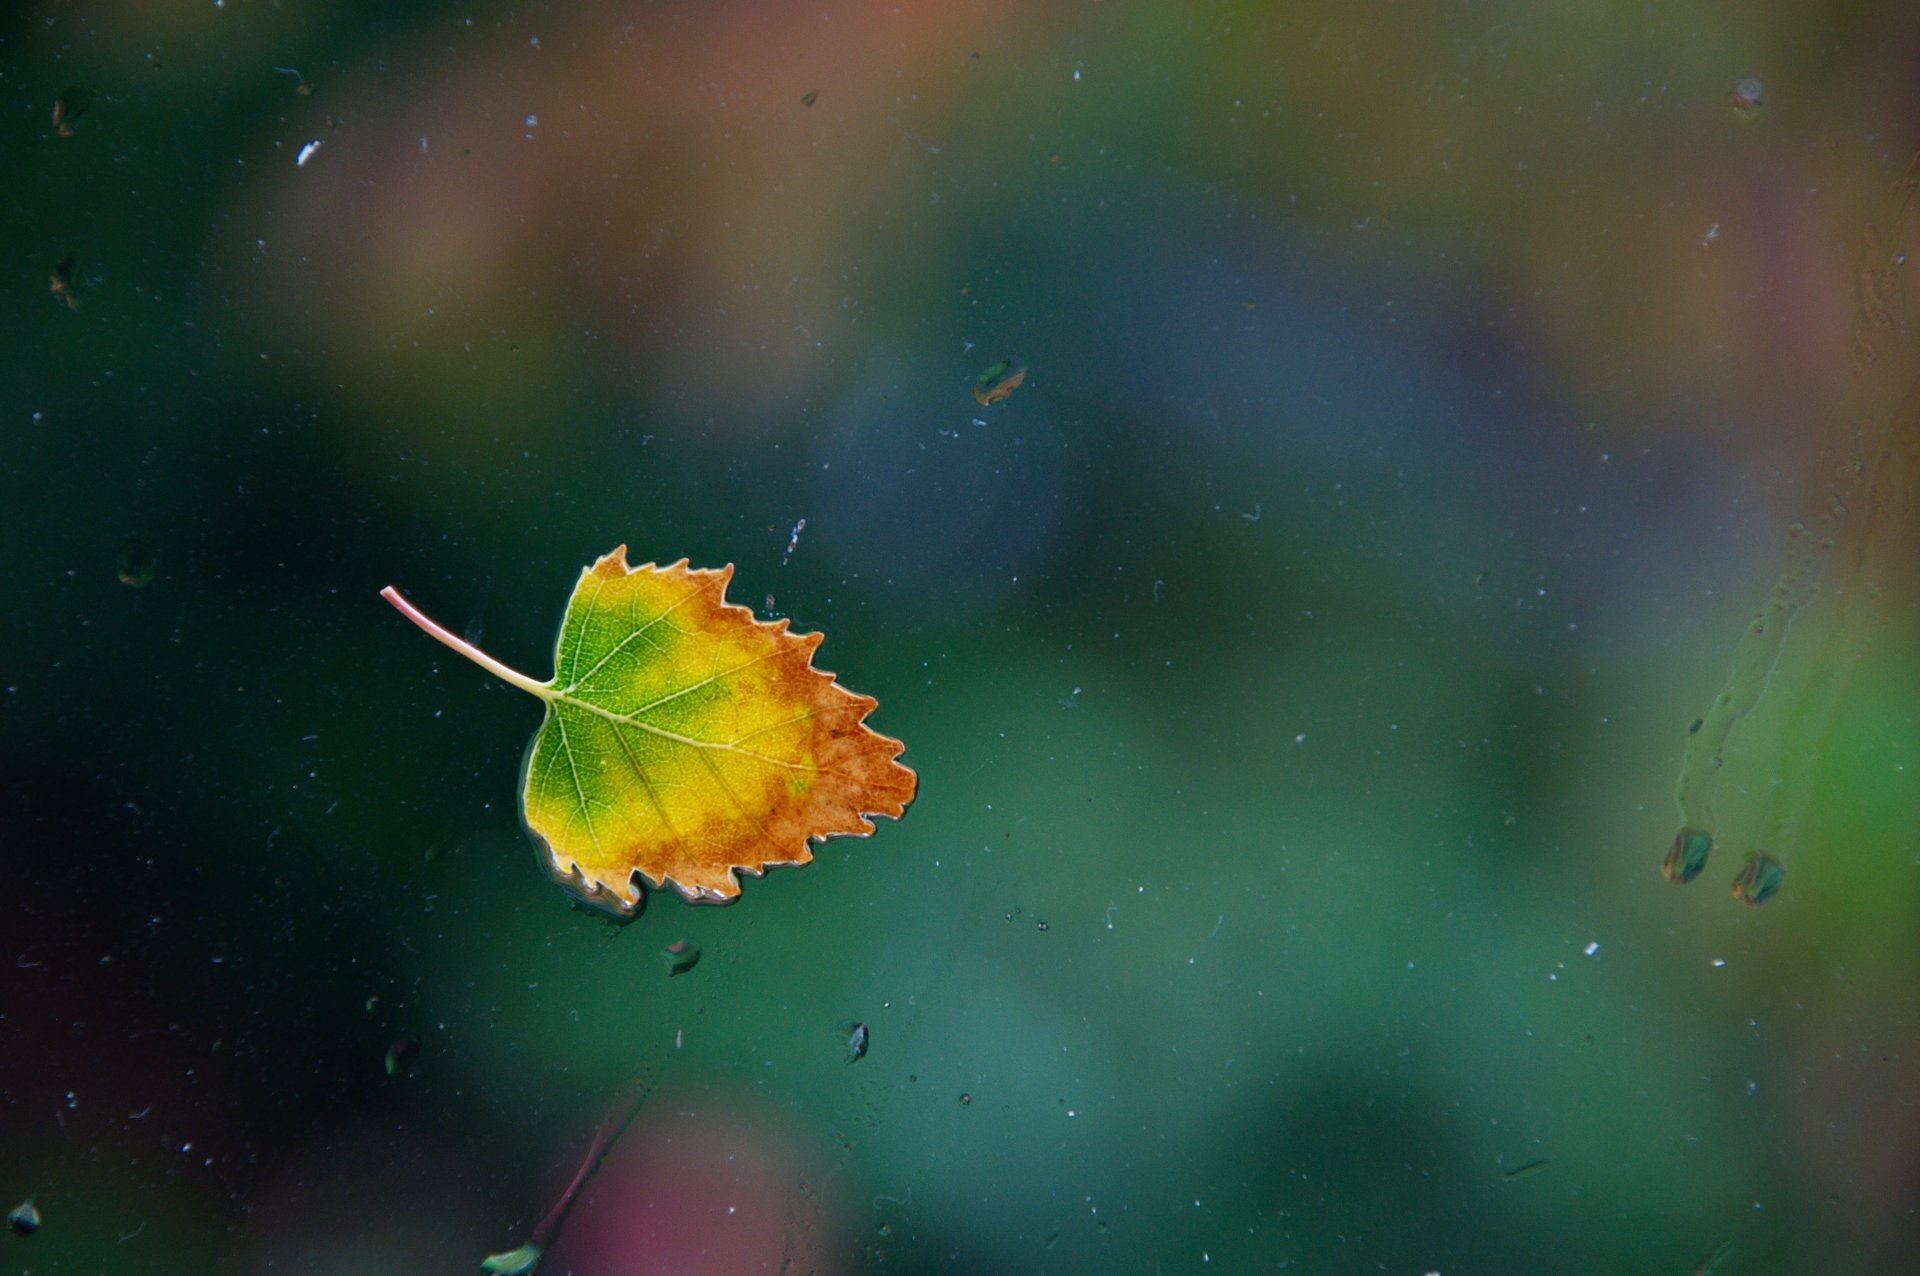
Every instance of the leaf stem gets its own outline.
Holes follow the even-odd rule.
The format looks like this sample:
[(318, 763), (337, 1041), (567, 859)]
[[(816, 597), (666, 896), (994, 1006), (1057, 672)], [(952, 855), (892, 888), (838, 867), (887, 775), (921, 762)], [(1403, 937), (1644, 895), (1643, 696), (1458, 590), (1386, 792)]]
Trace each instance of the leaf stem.
[(381, 596), (427, 634), (509, 684), (545, 700), (552, 700), (558, 694), (550, 683), (542, 683), (496, 660), (472, 644), (452, 633), (428, 617), (404, 598), (393, 585), (389, 585), (379, 592)]

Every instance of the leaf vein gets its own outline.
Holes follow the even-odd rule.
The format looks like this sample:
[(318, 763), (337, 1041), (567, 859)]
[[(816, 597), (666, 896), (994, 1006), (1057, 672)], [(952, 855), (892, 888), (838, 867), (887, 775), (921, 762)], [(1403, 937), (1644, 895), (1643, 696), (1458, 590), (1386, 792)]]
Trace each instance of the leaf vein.
[(580, 780), (578, 768), (568, 736), (564, 717), (556, 713), (555, 720), (559, 732), (562, 754), (567, 759), (580, 811), (590, 840), (597, 851), (601, 850), (601, 844), (593, 823), (590, 807)]
[(782, 654), (777, 648), (768, 651), (729, 669), (716, 670), (700, 680), (661, 696), (649, 703), (628, 711), (623, 716), (637, 723), (640, 716), (664, 704), (746, 670), (766, 661), (777, 657)]
[[(684, 604), (700, 596), (703, 591), (695, 587), (612, 647), (582, 675), (570, 677), (567, 692), (575, 691), (585, 679), (589, 679), (625, 648)], [(573, 653), (575, 670), (577, 671), (580, 652), (585, 643), (577, 643)], [(588, 607), (589, 612), (598, 606), (599, 593), (597, 589), (593, 602)]]

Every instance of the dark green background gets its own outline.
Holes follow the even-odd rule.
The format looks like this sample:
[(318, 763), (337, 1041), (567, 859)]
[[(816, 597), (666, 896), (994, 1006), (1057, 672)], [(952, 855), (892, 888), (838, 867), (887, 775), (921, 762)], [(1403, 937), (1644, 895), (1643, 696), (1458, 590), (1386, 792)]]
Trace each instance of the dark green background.
[[(1685, 891), (1659, 880), (1683, 729), (1717, 691), (1742, 623), (1773, 580), (1786, 525), (1823, 490), (1815, 453), (1845, 375), (1853, 245), (1874, 201), (1920, 147), (1920, 10), (1889, 4), (683, 4), (330, 6), (39, 2), (0, 25), (0, 442), (0, 1206), (38, 1194), (41, 1233), (0, 1236), (0, 1272), (460, 1272), (519, 1242), (569, 1179), (607, 1103), (643, 1076), (652, 1095), (542, 1270), (552, 1273), (849, 1272), (1675, 1272), (1731, 1241), (1733, 1273), (1910, 1271), (1920, 1190), (1920, 733), (1915, 591), (1890, 587), (1819, 764), (1781, 897), (1752, 912), (1726, 898), (1737, 845)], [(578, 568), (622, 541), (635, 559), (738, 565), (733, 596), (829, 634), (818, 661), (878, 701), (923, 785), (909, 816), (711, 910), (661, 898), (624, 930), (567, 907), (516, 826), (515, 773), (540, 707), (429, 643), (375, 597), (386, 583), (537, 677)], [(1736, 814), (1779, 781), (1780, 743), (1756, 720), (1730, 753), (1721, 802)], [(977, 408), (970, 379), (1007, 355), (1031, 369), (1006, 403)], [(683, 936), (704, 946), (699, 968), (669, 982), (657, 950)], [(1736, 119), (1728, 95), (1749, 74), (1767, 85), (1759, 120)], [(412, 1073), (388, 1078), (382, 1056), (403, 1035), (422, 1042)], [(115, 579), (131, 545), (157, 555), (145, 589)], [(70, 87), (92, 95), (65, 138), (50, 113)], [(71, 254), (77, 309), (46, 285)], [(852, 1022), (871, 1025), (871, 1054), (845, 1062)], [(1886, 514), (1911, 563), (1911, 503)]]

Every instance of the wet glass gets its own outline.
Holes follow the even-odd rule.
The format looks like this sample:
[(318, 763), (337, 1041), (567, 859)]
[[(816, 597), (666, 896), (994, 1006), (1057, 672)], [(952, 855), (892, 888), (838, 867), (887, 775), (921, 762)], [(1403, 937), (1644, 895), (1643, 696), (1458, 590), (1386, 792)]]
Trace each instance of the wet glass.
[[(1893, 6), (1119, 5), (490, 4), (477, 6), (63, 5), (44, 0), (0, 17), (0, 209), (13, 259), (0, 464), (0, 1198), (7, 1271), (571, 1273), (1909, 1271), (1920, 946), (1920, 444), (1916, 34)], [(615, 917), (558, 884), (523, 824), (520, 776), (543, 706), (421, 635), (377, 595), (391, 581), (461, 645), (544, 679), (580, 566), (625, 543), (634, 561), (733, 570), (729, 599), (821, 642), (811, 660), (859, 692), (919, 783), (905, 816), (754, 877), (724, 906), (658, 888)], [(673, 791), (658, 806), (693, 831), (708, 808)]]

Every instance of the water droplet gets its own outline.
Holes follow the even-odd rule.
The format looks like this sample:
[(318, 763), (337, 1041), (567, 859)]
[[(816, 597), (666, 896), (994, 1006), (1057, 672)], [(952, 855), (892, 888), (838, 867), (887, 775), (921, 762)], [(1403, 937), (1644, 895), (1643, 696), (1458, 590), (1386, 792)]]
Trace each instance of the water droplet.
[(35, 1204), (34, 1198), (30, 1197), (10, 1211), (7, 1217), (8, 1223), (15, 1232), (28, 1236), (38, 1230), (42, 1222), (41, 1215)]
[(1750, 906), (1757, 906), (1765, 902), (1778, 892), (1784, 878), (1784, 867), (1778, 858), (1766, 851), (1747, 852), (1742, 870), (1733, 881), (1731, 891), (1733, 898)]
[(682, 938), (661, 949), (661, 956), (670, 977), (690, 972), (697, 964), (701, 955), (701, 948)]

